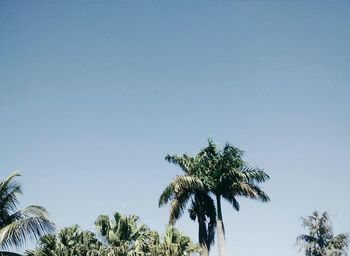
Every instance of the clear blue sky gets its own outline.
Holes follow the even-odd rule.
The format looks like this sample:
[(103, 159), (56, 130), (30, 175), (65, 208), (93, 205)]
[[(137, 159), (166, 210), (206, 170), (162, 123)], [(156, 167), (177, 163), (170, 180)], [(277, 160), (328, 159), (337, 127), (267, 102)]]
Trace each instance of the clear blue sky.
[[(241, 210), (238, 214), (226, 203), (223, 210), (230, 254), (238, 256), (296, 256), (295, 237), (302, 232), (299, 219), (316, 209), (330, 211), (337, 232), (350, 232), (349, 150), (350, 146), (350, 1), (187, 1), (0, 1), (0, 177), (4, 177), (14, 170), (20, 171), (24, 192), (21, 205), (40, 204), (46, 207), (60, 227), (77, 223), (90, 230), (98, 214), (118, 211), (137, 214), (152, 228), (163, 231), (168, 217), (168, 208), (158, 209), (157, 202), (161, 191), (180, 170), (164, 161), (166, 153), (195, 153), (206, 144), (206, 139), (211, 136), (221, 145), (227, 141), (245, 150), (247, 162), (267, 170), (272, 179), (263, 186), (273, 200), (267, 205), (241, 198)], [(185, 214), (178, 227), (197, 239), (197, 226)], [(218, 255), (216, 245), (212, 255)]]

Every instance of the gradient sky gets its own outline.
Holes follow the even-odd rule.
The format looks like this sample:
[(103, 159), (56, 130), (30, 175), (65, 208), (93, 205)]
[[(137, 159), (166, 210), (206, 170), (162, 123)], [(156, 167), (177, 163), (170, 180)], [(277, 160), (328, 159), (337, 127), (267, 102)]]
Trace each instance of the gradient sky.
[[(216, 0), (134, 1), (1, 1), (0, 8), (0, 178), (16, 170), (20, 171), (24, 192), (20, 205), (39, 204), (46, 207), (60, 228), (75, 223), (92, 230), (94, 221), (100, 213), (111, 214), (115, 211), (138, 214), (146, 224), (162, 233), (168, 220), (168, 207), (158, 209), (157, 202), (161, 191), (180, 170), (164, 161), (166, 153), (195, 153), (204, 146), (209, 135), (221, 146), (227, 141), (246, 151), (245, 161), (267, 170), (272, 179), (263, 186), (273, 199), (269, 205), (241, 198), (241, 212), (235, 212), (228, 204), (224, 204), (223, 215), (227, 232), (227, 242), (230, 255), (243, 256), (293, 256), (298, 254), (294, 244), (296, 236), (302, 232), (300, 217), (311, 214), (315, 209), (329, 211), (337, 232), (350, 232), (349, 150), (350, 146), (350, 1), (222, 1)], [(176, 225), (197, 241), (197, 226), (185, 215)], [(215, 245), (212, 255), (218, 255)]]

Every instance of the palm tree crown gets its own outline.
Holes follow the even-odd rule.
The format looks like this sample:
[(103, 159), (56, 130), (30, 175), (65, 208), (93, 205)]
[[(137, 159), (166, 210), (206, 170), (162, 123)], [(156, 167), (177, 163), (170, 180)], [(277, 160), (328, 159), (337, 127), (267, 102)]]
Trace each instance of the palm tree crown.
[(26, 251), (26, 256), (73, 256), (77, 255), (96, 256), (104, 255), (103, 247), (102, 243), (97, 240), (94, 233), (87, 231), (83, 231), (76, 225), (70, 227), (64, 228), (56, 235), (51, 234), (43, 236), (40, 240), (39, 247), (34, 250), (30, 251)]
[(315, 211), (312, 215), (302, 219), (303, 227), (308, 230), (308, 234), (303, 234), (297, 237), (297, 242), (300, 246), (300, 250), (304, 251), (306, 256), (342, 256), (347, 255), (347, 251), (349, 246), (350, 239), (348, 234), (344, 234), (334, 235), (333, 228), (329, 216), (327, 212), (321, 213)]
[(151, 232), (147, 226), (143, 224), (139, 224), (139, 217), (135, 215), (126, 216), (117, 212), (113, 214), (113, 218), (110, 218), (106, 215), (100, 215), (97, 219), (95, 223), (98, 232), (110, 250), (110, 254), (115, 255), (127, 255), (136, 253), (140, 254), (144, 254), (150, 250), (149, 246), (152, 244), (150, 233)]
[(199, 251), (199, 246), (195, 244), (193, 244), (190, 238), (178, 230), (173, 226), (168, 226), (165, 233), (163, 238), (156, 250), (152, 256), (189, 256)]

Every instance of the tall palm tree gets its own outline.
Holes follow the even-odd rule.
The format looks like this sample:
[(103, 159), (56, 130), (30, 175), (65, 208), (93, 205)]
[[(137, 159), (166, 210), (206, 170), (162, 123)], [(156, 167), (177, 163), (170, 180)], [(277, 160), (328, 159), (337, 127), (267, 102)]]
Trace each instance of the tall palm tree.
[(185, 154), (181, 156), (175, 155), (167, 155), (165, 159), (169, 162), (178, 165), (183, 171), (185, 175), (178, 176), (165, 188), (159, 199), (159, 206), (162, 206), (171, 201), (169, 222), (172, 226), (182, 216), (183, 212), (186, 207), (188, 202), (191, 200), (191, 205), (189, 211), (190, 217), (193, 221), (197, 220), (199, 226), (198, 235), (199, 243), (202, 249), (201, 255), (208, 256), (210, 248), (214, 240), (214, 234), (216, 223), (215, 217), (216, 215), (215, 205), (206, 188), (202, 180), (200, 179), (201, 167), (198, 157), (191, 157)]
[[(29, 241), (37, 241), (40, 237), (53, 231), (54, 231), (55, 227), (53, 223), (49, 218), (47, 211), (42, 206), (32, 205), (22, 210), (17, 210), (18, 202), (18, 196), (22, 194), (21, 185), (14, 179), (20, 175), (16, 172), (0, 182), (0, 249), (20, 248)], [(1, 252), (3, 256), (7, 252)]]
[(347, 255), (347, 251), (349, 246), (350, 238), (348, 234), (344, 234), (334, 235), (333, 227), (327, 212), (321, 213), (315, 211), (312, 215), (302, 219), (302, 226), (308, 230), (308, 234), (303, 234), (297, 237), (297, 242), (300, 246), (300, 250), (304, 250), (305, 256), (343, 256)]
[[(216, 226), (220, 256), (227, 256), (224, 225), (223, 222), (221, 202), (222, 198), (226, 200), (238, 211), (239, 209), (238, 196), (243, 196), (253, 199), (257, 199), (263, 202), (269, 202), (269, 197), (259, 186), (259, 184), (268, 180), (269, 176), (261, 169), (252, 167), (243, 161), (243, 151), (227, 143), (221, 151), (213, 141), (209, 138), (208, 146), (204, 148), (194, 157), (185, 155), (179, 156), (167, 156), (167, 160), (180, 166), (185, 174), (181, 176), (177, 176), (171, 184), (167, 186), (160, 198), (160, 205), (163, 205), (171, 201), (170, 216), (170, 223), (180, 217), (190, 198), (201, 198), (194, 195), (206, 195), (207, 200), (200, 205), (215, 209), (213, 201), (209, 196), (213, 194), (216, 202)], [(205, 213), (207, 211), (202, 209), (197, 212)], [(191, 208), (195, 209), (196, 203), (194, 203)], [(205, 216), (212, 216), (210, 214)]]
[(243, 160), (243, 151), (227, 143), (221, 151), (214, 142), (210, 138), (208, 141), (208, 146), (200, 151), (198, 155), (200, 156), (203, 165), (202, 170), (206, 170), (202, 177), (205, 177), (204, 183), (208, 187), (210, 192), (215, 196), (217, 213), (217, 231), (219, 250), (219, 256), (227, 256), (225, 236), (225, 231), (223, 221), (221, 202), (222, 198), (229, 202), (235, 210), (239, 211), (239, 204), (236, 197), (241, 196), (253, 199), (257, 199), (263, 202), (267, 202), (270, 200), (267, 194), (259, 187), (259, 183), (267, 181), (269, 177), (263, 170), (249, 166)]

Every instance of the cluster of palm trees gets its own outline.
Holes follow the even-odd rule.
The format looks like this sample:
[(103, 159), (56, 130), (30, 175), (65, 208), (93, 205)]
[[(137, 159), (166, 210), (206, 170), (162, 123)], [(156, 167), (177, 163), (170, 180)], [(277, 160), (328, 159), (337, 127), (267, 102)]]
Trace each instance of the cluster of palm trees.
[(186, 256), (199, 251), (199, 246), (192, 243), (189, 237), (185, 235), (172, 226), (168, 226), (162, 239), (158, 232), (150, 230), (146, 225), (139, 223), (139, 217), (134, 215), (126, 216), (116, 212), (111, 219), (108, 215), (100, 215), (95, 223), (97, 233), (82, 230), (76, 225), (61, 230), (57, 235), (51, 234), (43, 236), (40, 240), (39, 246), (34, 250), (26, 252), (26, 256), (73, 256), (77, 255), (96, 256)]
[(55, 234), (55, 225), (49, 218), (47, 211), (42, 206), (32, 205), (22, 210), (17, 210), (18, 202), (18, 196), (22, 194), (21, 186), (15, 178), (21, 175), (14, 173), (1, 182), (0, 180), (0, 256), (20, 256), (20, 253), (8, 251), (11, 249), (22, 249), (27, 242), (35, 241), (39, 241), (38, 247), (33, 250), (26, 250), (25, 256), (79, 256), (81, 255), (92, 256), (187, 256), (200, 251), (200, 247), (192, 242), (190, 238), (181, 232), (173, 226), (167, 226), (165, 233), (162, 237), (157, 232), (152, 230), (144, 224), (140, 224), (139, 217), (134, 215), (125, 216), (120, 213), (116, 212), (111, 219), (108, 215), (100, 215), (95, 222), (96, 233), (82, 230), (76, 225), (70, 227), (64, 228)]
[[(56, 234), (54, 224), (49, 218), (47, 211), (42, 206), (32, 205), (22, 210), (17, 210), (18, 204), (18, 196), (22, 194), (21, 186), (15, 179), (20, 175), (16, 172), (0, 182), (0, 256), (18, 256), (19, 254), (8, 250), (21, 248), (29, 241), (39, 241), (37, 248), (24, 252), (28, 256), (76, 256), (80, 255), (93, 256), (186, 256), (197, 254), (208, 256), (217, 234), (217, 238), (220, 256), (229, 256), (226, 249), (225, 232), (221, 203), (223, 199), (232, 205), (234, 209), (238, 211), (240, 207), (237, 197), (244, 197), (258, 200), (262, 202), (269, 202), (269, 197), (259, 186), (270, 178), (264, 170), (251, 166), (243, 160), (243, 151), (227, 143), (221, 150), (210, 138), (208, 145), (193, 156), (185, 154), (179, 155), (166, 155), (165, 160), (182, 168), (182, 174), (175, 177), (164, 190), (159, 199), (159, 206), (170, 205), (169, 218), (169, 223), (163, 236), (141, 223), (139, 217), (135, 215), (126, 216), (118, 212), (111, 217), (107, 215), (100, 215), (95, 222), (95, 232), (82, 230), (76, 225), (62, 229)], [(327, 213), (314, 212), (312, 216), (303, 218), (303, 226), (308, 229), (308, 233), (298, 237), (297, 241), (306, 256), (346, 256), (349, 244), (349, 236), (345, 234), (335, 235)], [(187, 208), (191, 220), (198, 222), (198, 244), (194, 244), (190, 238), (174, 227), (175, 223), (183, 214)]]

